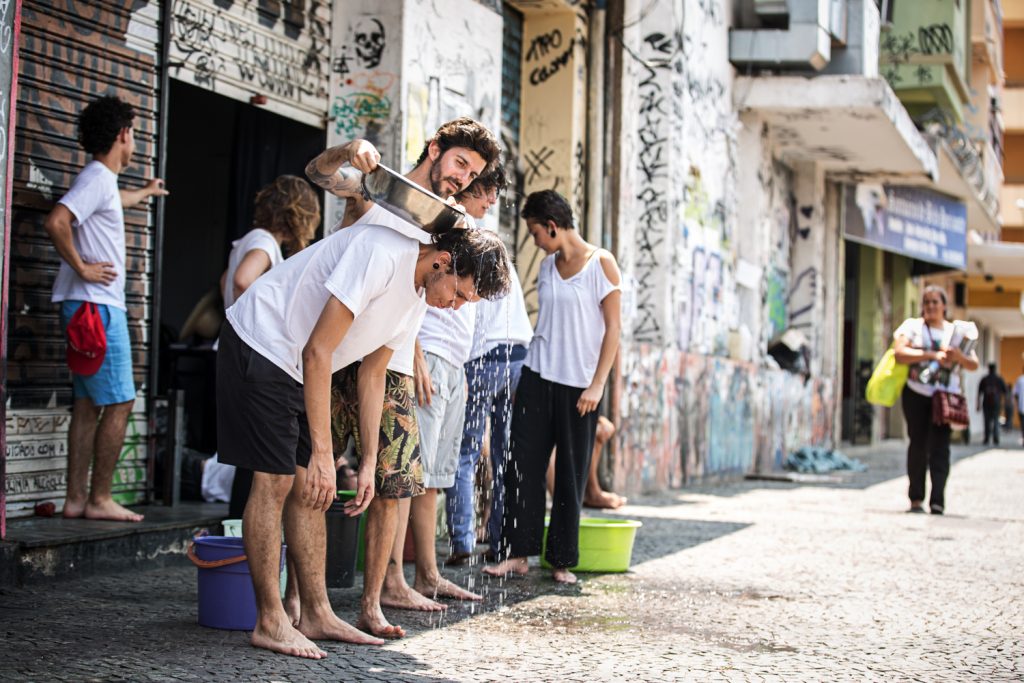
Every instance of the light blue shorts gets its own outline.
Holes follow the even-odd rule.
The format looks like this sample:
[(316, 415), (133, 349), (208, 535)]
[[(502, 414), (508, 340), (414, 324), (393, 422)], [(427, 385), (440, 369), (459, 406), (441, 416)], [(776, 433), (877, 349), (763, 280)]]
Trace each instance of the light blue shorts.
[[(133, 401), (136, 395), (131, 362), (131, 348), (126, 313), (123, 309), (103, 304), (97, 304), (97, 308), (105, 328), (107, 340), (107, 348), (103, 363), (97, 373), (91, 376), (83, 376), (72, 373), (73, 381), (73, 398), (89, 398), (97, 407)], [(84, 302), (76, 300), (61, 301), (61, 319), (62, 329), (66, 329), (73, 315)]]

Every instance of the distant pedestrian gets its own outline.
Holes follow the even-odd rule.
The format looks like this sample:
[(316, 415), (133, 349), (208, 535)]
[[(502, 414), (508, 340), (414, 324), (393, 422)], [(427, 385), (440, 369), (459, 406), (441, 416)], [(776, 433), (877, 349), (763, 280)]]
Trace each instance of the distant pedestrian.
[(1007, 391), (1006, 382), (996, 373), (996, 363), (989, 363), (988, 367), (989, 373), (980, 381), (977, 401), (978, 409), (983, 412), (984, 426), (984, 445), (988, 445), (991, 439), (995, 445), (999, 445), (1000, 441), (999, 419), (1001, 414), (1002, 401)]
[(1024, 446), (1024, 372), (1017, 379), (1014, 384), (1013, 393), (1018, 420), (1018, 425), (1020, 426), (1022, 437), (1022, 446)]
[(151, 197), (168, 195), (161, 179), (152, 179), (142, 188), (123, 190), (118, 188), (118, 176), (130, 163), (135, 147), (132, 106), (111, 95), (92, 101), (79, 116), (79, 143), (93, 157), (47, 216), (44, 226), (61, 259), (51, 300), (60, 304), (60, 320), (65, 330), (91, 315), (105, 332), (105, 354), (84, 355), (80, 349), (69, 348), (69, 363), (73, 379), (73, 410), (68, 435), (67, 492), (62, 516), (137, 522), (144, 518), (114, 502), (111, 491), (114, 471), (122, 449), (135, 394), (125, 295), (126, 273), (125, 225), (123, 211)]
[[(968, 356), (950, 344), (954, 325), (946, 320), (947, 298), (944, 290), (936, 285), (924, 288), (921, 302), (923, 317), (906, 319), (894, 333), (894, 349), (897, 362), (910, 365), (909, 377), (902, 394), (902, 405), (910, 442), (907, 455), (910, 506), (909, 513), (923, 513), (927, 472), (931, 475), (930, 511), (934, 514), (943, 514), (945, 507), (944, 490), (950, 467), (950, 445), (951, 429), (949, 425), (936, 425), (933, 421), (933, 396), (937, 390), (960, 393), (960, 380), (954, 366), (959, 365), (968, 370), (976, 370), (979, 363), (973, 351)], [(922, 374), (927, 368), (930, 381), (925, 382)]]
[(569, 203), (556, 192), (549, 190), (530, 194), (521, 213), (536, 245), (550, 255), (541, 263), (537, 286), (539, 309), (537, 326), (528, 352), (513, 408), (511, 461), (505, 475), (505, 503), (501, 547), (506, 560), (483, 570), (497, 576), (528, 573), (528, 556), (541, 553), (545, 523), (545, 473), (552, 448), (557, 447), (554, 492), (545, 555), (557, 583), (576, 583), (576, 578), (569, 569), (578, 563), (579, 520), (597, 426), (598, 408), (619, 345), (621, 276), (613, 254), (586, 242), (576, 229)]

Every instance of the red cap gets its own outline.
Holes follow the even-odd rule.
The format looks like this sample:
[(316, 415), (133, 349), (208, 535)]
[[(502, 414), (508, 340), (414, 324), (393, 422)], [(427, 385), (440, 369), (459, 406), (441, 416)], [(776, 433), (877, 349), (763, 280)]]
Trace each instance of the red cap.
[(73, 315), (66, 331), (67, 351), (67, 362), (70, 369), (75, 375), (90, 376), (96, 374), (102, 365), (107, 347), (105, 330), (98, 309), (93, 302), (85, 302)]

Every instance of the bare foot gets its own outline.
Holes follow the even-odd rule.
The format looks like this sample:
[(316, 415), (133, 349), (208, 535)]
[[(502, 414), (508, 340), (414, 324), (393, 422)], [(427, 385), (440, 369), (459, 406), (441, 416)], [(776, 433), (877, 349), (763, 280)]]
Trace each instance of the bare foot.
[(618, 509), (627, 503), (628, 499), (612, 492), (607, 492), (600, 489), (594, 492), (588, 491), (585, 496), (583, 503), (585, 507), (601, 509)]
[(66, 498), (64, 505), (62, 515), (63, 517), (68, 519), (75, 518), (80, 518), (84, 516), (86, 504), (85, 501), (78, 502), (78, 501), (73, 502)]
[(380, 606), (417, 611), (444, 611), (447, 606), (430, 599), (418, 592), (411, 589), (407, 584), (399, 588), (384, 587), (380, 597)]
[(141, 522), (145, 516), (134, 512), (118, 504), (111, 499), (107, 500), (99, 503), (90, 502), (86, 504), (84, 512), (84, 517), (90, 519), (99, 520)]
[(510, 558), (502, 562), (492, 566), (486, 566), (481, 570), (486, 574), (491, 576), (502, 577), (512, 575), (525, 576), (528, 572), (528, 561), (526, 557), (520, 558)]
[(433, 598), (442, 597), (463, 600), (478, 601), (482, 600), (482, 596), (463, 589), (450, 581), (438, 575), (435, 582), (417, 577), (414, 586), (415, 590), (429, 598)]
[(403, 638), (406, 634), (403, 628), (398, 625), (393, 625), (388, 622), (381, 611), (379, 605), (368, 609), (364, 604), (363, 610), (360, 615), (355, 624), (356, 628), (371, 634), (380, 638), (389, 639), (396, 639)]
[(553, 579), (558, 583), (567, 584), (577, 584), (577, 577), (565, 567), (560, 569), (555, 569), (552, 574)]
[(313, 615), (308, 615), (304, 612), (297, 627), (300, 632), (308, 638), (314, 640), (329, 640), (342, 641), (357, 644), (381, 645), (385, 642), (378, 638), (373, 637), (339, 619), (333, 612), (328, 610), (322, 617), (318, 618)]
[(301, 602), (299, 596), (287, 591), (283, 603), (284, 609), (292, 625), (297, 626), (300, 620), (301, 610)]
[(326, 657), (327, 653), (323, 651), (305, 636), (288, 623), (282, 623), (268, 626), (258, 623), (251, 636), (251, 642), (253, 646), (292, 656), (313, 659), (321, 659)]

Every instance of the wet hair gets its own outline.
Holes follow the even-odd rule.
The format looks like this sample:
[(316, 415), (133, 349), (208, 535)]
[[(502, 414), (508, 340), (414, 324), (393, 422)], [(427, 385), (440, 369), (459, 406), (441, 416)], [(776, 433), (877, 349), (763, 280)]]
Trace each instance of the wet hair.
[(532, 193), (527, 197), (520, 216), (525, 220), (532, 220), (545, 223), (549, 220), (553, 221), (558, 228), (571, 229), (575, 227), (572, 210), (567, 200), (560, 194), (553, 190), (544, 190)]
[(437, 142), (442, 155), (450, 149), (457, 147), (462, 147), (477, 152), (485, 161), (485, 167), (481, 175), (489, 173), (498, 161), (500, 153), (500, 148), (494, 134), (486, 127), (476, 120), (466, 117), (461, 117), (448, 122), (439, 127), (434, 136), (425, 146), (416, 164), (417, 166), (425, 161), (428, 155), (429, 142)]
[(445, 251), (450, 253), (455, 274), (459, 277), (472, 277), (478, 296), (487, 299), (497, 299), (507, 294), (511, 285), (510, 261), (504, 244), (494, 232), (478, 229), (453, 229), (433, 235), (432, 242), (437, 251)]
[(479, 176), (459, 194), (459, 196), (467, 194), (471, 196), (479, 196), (481, 191), (485, 192), (494, 189), (497, 193), (501, 193), (507, 187), (507, 178), (503, 166), (499, 160), (490, 172)]
[(261, 189), (256, 195), (253, 225), (283, 236), (284, 245), (292, 252), (300, 251), (311, 241), (320, 222), (320, 207), (315, 193), (306, 181), (294, 175), (282, 175)]
[(947, 295), (944, 289), (937, 285), (930, 285), (925, 287), (921, 295), (921, 301), (922, 313), (924, 308), (923, 304), (924, 298), (929, 294), (938, 294), (942, 302), (944, 310), (943, 317), (945, 319), (948, 306), (948, 300)]
[(110, 151), (121, 130), (132, 127), (135, 113), (132, 106), (115, 96), (105, 96), (92, 101), (80, 114), (78, 123), (80, 144), (85, 151), (92, 155), (103, 154)]

